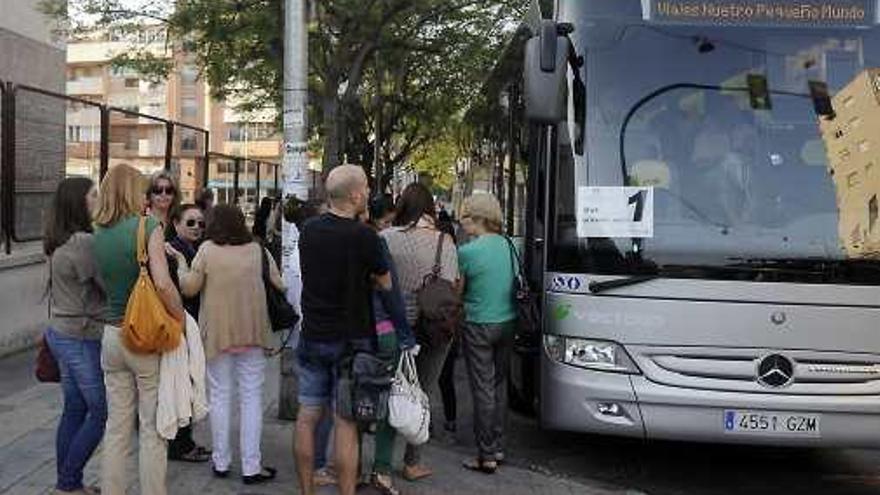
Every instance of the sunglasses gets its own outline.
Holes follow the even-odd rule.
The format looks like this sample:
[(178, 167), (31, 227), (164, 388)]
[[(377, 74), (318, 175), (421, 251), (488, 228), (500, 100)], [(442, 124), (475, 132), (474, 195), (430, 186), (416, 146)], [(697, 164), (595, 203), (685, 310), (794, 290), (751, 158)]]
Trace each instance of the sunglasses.
[(150, 192), (154, 195), (158, 195), (163, 194), (170, 196), (174, 196), (176, 192), (175, 188), (171, 186), (167, 186), (163, 187), (153, 187)]
[(186, 227), (192, 228), (197, 226), (200, 228), (204, 228), (206, 223), (202, 220), (200, 220), (190, 219), (185, 222)]

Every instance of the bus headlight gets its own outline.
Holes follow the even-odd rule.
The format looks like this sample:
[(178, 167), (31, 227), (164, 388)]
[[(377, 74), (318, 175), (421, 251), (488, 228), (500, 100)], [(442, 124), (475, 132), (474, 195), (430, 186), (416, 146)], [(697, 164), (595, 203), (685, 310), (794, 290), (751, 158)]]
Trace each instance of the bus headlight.
[(561, 336), (547, 334), (544, 338), (546, 352), (551, 359), (557, 362), (583, 368), (612, 372), (632, 374), (640, 374), (638, 368), (622, 346), (613, 342)]

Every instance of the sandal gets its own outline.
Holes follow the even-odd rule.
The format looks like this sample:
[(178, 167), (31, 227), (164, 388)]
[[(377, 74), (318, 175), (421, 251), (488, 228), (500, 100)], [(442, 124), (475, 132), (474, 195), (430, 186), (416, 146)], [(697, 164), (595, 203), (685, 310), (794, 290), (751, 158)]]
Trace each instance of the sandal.
[(276, 469), (269, 467), (263, 467), (261, 472), (254, 475), (246, 476), (242, 476), (242, 480), (245, 485), (251, 485), (264, 483), (275, 479), (277, 473)]
[(195, 446), (191, 451), (171, 457), (171, 460), (194, 463), (203, 463), (211, 460), (211, 452), (203, 447), (199, 446)]
[(413, 466), (404, 466), (402, 473), (403, 478), (408, 481), (411, 482), (417, 481), (431, 476), (433, 475), (433, 471), (431, 469), (421, 465), (417, 465)]
[(463, 462), (462, 465), (465, 469), (486, 474), (495, 474), (498, 469), (498, 465), (497, 461), (493, 460), (470, 459)]
[(393, 487), (391, 475), (372, 472), (370, 480), (370, 486), (371, 486), (383, 495), (400, 495), (400, 491)]
[(322, 468), (315, 471), (313, 478), (313, 484), (318, 487), (329, 486), (337, 485), (338, 481), (336, 475), (330, 468)]

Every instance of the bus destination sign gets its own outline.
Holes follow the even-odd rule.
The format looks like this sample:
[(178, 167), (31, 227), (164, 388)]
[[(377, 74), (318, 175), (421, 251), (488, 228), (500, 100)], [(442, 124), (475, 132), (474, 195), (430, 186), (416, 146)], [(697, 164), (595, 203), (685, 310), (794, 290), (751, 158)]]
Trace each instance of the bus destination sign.
[(876, 0), (806, 0), (802, 1), (782, 0), (643, 0), (644, 16), (646, 20), (659, 23), (691, 24), (734, 25), (748, 26), (752, 25), (790, 27), (858, 27), (874, 25), (876, 21)]

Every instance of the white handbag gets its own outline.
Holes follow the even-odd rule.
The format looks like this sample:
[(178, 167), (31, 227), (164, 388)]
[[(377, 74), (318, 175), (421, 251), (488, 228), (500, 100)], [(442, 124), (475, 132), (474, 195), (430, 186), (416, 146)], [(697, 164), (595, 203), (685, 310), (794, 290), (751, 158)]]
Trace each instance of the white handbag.
[(428, 395), (421, 389), (415, 364), (414, 354), (410, 351), (403, 351), (392, 384), (389, 402), (389, 424), (393, 427), (412, 445), (421, 445), (428, 441), (430, 432), (430, 405)]

